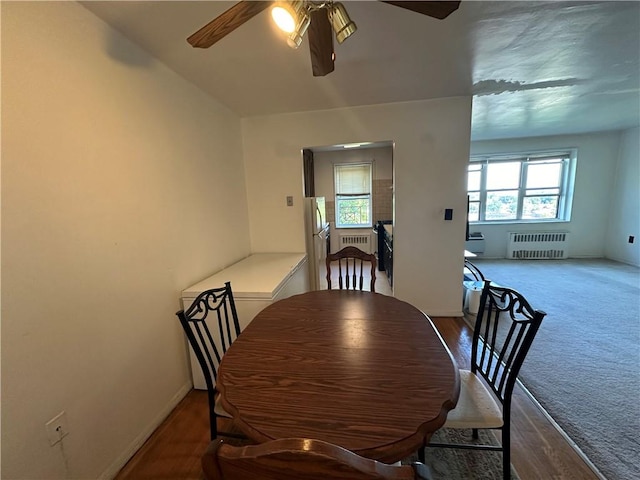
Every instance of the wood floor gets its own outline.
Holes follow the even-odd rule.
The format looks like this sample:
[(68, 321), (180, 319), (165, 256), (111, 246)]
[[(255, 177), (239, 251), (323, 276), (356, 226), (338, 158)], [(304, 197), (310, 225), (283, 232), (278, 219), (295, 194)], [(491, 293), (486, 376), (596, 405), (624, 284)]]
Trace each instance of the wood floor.
[[(209, 441), (208, 417), (206, 392), (192, 390), (180, 403), (163, 423), (117, 476), (117, 480), (173, 479), (202, 479), (200, 459)], [(587, 465), (523, 390), (518, 388), (514, 395), (512, 422), (512, 462), (521, 480), (560, 479), (595, 480), (599, 478)], [(452, 352), (460, 367), (468, 368), (471, 339), (471, 332), (464, 321), (459, 318), (433, 318), (434, 323)]]

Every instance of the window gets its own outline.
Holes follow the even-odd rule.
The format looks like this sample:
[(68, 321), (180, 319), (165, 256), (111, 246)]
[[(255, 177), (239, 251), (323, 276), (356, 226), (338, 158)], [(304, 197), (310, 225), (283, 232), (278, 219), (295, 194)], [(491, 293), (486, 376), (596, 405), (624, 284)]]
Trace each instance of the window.
[(334, 172), (336, 199), (336, 207), (335, 211), (337, 228), (372, 227), (371, 200), (371, 176), (372, 170), (370, 162), (369, 164), (344, 164), (334, 165)]
[(563, 152), (472, 157), (468, 169), (467, 187), (469, 198), (469, 222), (537, 222), (569, 220), (575, 170), (575, 152), (567, 151)]

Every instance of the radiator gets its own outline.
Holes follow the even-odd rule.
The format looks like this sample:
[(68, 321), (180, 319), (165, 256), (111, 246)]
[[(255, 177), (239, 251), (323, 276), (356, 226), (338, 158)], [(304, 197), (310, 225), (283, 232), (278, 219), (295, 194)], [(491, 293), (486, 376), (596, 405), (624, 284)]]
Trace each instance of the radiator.
[(515, 233), (511, 232), (508, 234), (507, 259), (564, 259), (568, 258), (568, 232), (535, 232)]
[(354, 246), (358, 248), (366, 253), (371, 253), (371, 234), (345, 234), (345, 235), (339, 235), (340, 241), (339, 249), (349, 246)]

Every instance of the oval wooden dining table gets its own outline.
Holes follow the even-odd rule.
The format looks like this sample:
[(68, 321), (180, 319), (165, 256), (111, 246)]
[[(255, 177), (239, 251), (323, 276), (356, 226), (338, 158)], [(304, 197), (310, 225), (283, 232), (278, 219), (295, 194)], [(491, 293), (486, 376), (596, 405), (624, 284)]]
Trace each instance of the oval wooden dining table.
[(325, 290), (305, 293), (273, 303), (258, 314), (227, 351), (219, 367), (217, 385), (224, 408), (232, 415), (237, 426), (252, 440), (259, 443), (275, 439), (295, 437), (318, 439), (338, 445), (365, 457), (389, 463), (398, 461), (417, 451), (444, 422), (448, 411), (455, 407), (459, 393), (459, 373), (451, 354), (427, 316), (409, 303), (377, 293), (341, 290)]

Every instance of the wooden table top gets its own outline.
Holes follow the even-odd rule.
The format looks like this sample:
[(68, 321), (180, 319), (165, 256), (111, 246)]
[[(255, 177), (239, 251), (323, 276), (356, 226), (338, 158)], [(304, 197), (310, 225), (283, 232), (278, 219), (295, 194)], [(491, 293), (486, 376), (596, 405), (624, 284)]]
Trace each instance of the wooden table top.
[(386, 462), (395, 462), (415, 452), (446, 420), (447, 412), (455, 406), (459, 393), (459, 375), (454, 360), (427, 316), (408, 303), (377, 293), (340, 290), (323, 290), (297, 295), (271, 304), (258, 314), (225, 354), (219, 369), (217, 385), (224, 408), (233, 415), (239, 428), (253, 440), (260, 443), (279, 438), (301, 437), (318, 439), (338, 445), (366, 457)]

